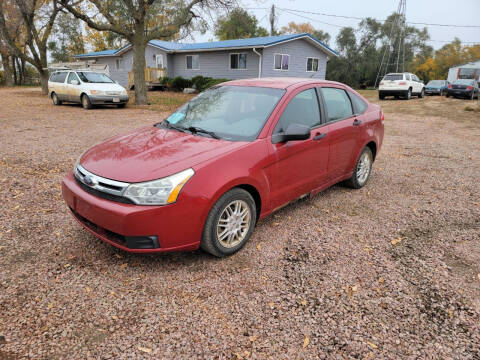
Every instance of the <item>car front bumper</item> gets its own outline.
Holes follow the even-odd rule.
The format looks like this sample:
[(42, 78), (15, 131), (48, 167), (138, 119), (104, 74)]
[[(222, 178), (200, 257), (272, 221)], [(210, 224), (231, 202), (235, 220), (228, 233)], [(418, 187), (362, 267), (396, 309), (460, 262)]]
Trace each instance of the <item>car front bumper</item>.
[(71, 171), (62, 181), (62, 194), (75, 219), (87, 230), (100, 239), (112, 245), (125, 251), (138, 253), (175, 251), (184, 250), (196, 250), (199, 246), (209, 203), (208, 199), (179, 196), (177, 203), (161, 206), (145, 206), (121, 203), (104, 199), (88, 193), (79, 186)]
[(429, 89), (425, 88), (424, 93), (430, 95), (435, 95), (433, 94), (437, 95), (442, 93), (442, 89)]
[(89, 95), (89, 98), (91, 103), (96, 105), (107, 104), (123, 104), (128, 103), (129, 99), (129, 95), (120, 95), (116, 96), (108, 95)]

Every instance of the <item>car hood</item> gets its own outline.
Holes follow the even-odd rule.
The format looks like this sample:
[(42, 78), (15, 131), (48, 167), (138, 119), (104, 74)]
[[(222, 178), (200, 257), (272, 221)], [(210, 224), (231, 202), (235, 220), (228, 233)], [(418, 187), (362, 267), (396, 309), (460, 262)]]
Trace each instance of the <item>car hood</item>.
[(83, 87), (86, 89), (90, 90), (111, 91), (116, 91), (120, 92), (125, 90), (125, 88), (118, 84), (114, 83), (83, 83)]
[(440, 85), (427, 85), (426, 88), (429, 89), (439, 89), (445, 86)]
[(109, 179), (125, 182), (142, 182), (162, 178), (195, 166), (200, 163), (234, 150), (248, 144), (244, 142), (233, 142), (188, 134), (174, 130), (158, 128), (152, 127), (143, 128), (129, 134), (115, 137), (95, 146), (88, 150), (81, 156), (80, 163), (84, 168), (93, 173)]

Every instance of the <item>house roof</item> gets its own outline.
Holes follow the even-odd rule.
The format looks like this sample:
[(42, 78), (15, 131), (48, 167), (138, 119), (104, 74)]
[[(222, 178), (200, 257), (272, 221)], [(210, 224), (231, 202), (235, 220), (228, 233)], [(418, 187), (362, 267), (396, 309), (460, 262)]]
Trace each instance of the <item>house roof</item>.
[[(160, 48), (170, 53), (183, 52), (213, 51), (225, 49), (254, 48), (254, 47), (263, 48), (302, 38), (308, 41), (313, 45), (321, 49), (330, 55), (337, 56), (336, 52), (324, 43), (307, 33), (293, 34), (271, 36), (240, 39), (209, 42), (186, 44), (156, 40), (150, 40), (149, 45)], [(109, 56), (117, 56), (132, 46), (129, 44), (119, 49), (103, 51), (77, 55), (73, 56), (76, 58)]]

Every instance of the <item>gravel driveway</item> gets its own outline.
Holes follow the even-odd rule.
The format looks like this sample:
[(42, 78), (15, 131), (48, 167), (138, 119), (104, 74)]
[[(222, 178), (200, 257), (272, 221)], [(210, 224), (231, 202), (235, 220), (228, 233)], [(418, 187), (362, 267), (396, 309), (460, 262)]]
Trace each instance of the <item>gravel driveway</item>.
[[(436, 97), (419, 100), (382, 102), (386, 113), (386, 137), (368, 185), (359, 191), (335, 186), (313, 198), (292, 204), (260, 223), (245, 249), (230, 258), (216, 259), (200, 251), (146, 256), (123, 253), (88, 234), (71, 217), (60, 195), (60, 181), (82, 151), (110, 136), (159, 121), (162, 113), (143, 108), (85, 110), (73, 105), (56, 107), (35, 88), (0, 89), (0, 348), (0, 359), (33, 358), (37, 359), (126, 358), (193, 359), (308, 359), (383, 358), (480, 359), (480, 112), (465, 111), (466, 101)], [(432, 116), (421, 111), (430, 108)]]

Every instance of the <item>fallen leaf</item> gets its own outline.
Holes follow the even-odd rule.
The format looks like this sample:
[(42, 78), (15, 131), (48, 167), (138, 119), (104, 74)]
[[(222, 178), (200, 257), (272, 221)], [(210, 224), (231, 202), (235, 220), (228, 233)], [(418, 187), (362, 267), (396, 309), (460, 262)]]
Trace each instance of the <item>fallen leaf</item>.
[(354, 285), (353, 287), (352, 285), (352, 290), (353, 292), (357, 292), (358, 290), (358, 285)]
[(367, 343), (371, 348), (376, 349), (379, 347), (375, 344), (371, 342), (367, 342)]
[(242, 355), (238, 353), (234, 353), (234, 355), (235, 355), (237, 360), (243, 360), (243, 356)]
[(399, 238), (393, 239), (391, 242), (393, 246), (394, 244), (394, 246), (401, 242), (402, 238), (401, 237), (397, 237)]
[(274, 221), (273, 226), (278, 226), (281, 224), (279, 222), (275, 222)]
[(113, 314), (112, 319), (117, 320), (118, 320), (118, 316), (114, 315)]
[(87, 286), (86, 287), (85, 289), (87, 293), (90, 293), (91, 292), (91, 288)]
[(69, 268), (71, 266), (68, 262), (67, 264), (64, 264), (64, 268)]
[(140, 346), (137, 346), (137, 349), (143, 352), (148, 353), (152, 353), (152, 349)]
[(20, 205), (18, 205), (13, 208), (14, 211), (20, 208)]
[(449, 309), (448, 308), (448, 313), (451, 320), (453, 317), (453, 311)]
[(256, 341), (258, 337), (256, 336), (251, 336), (250, 335), (249, 340), (252, 342)]
[(345, 290), (347, 294), (347, 295), (351, 297), (353, 294), (351, 287), (348, 285), (345, 287)]
[(256, 250), (261, 250), (261, 244), (257, 244), (256, 248), (258, 249)]
[(122, 255), (117, 253), (117, 254), (114, 255), (119, 259), (122, 259), (124, 257)]
[(51, 303), (49, 303), (47, 307), (49, 308), (47, 309), (51, 309), (55, 306)]
[(114, 291), (110, 291), (110, 295), (115, 296), (116, 294), (116, 292)]
[(305, 336), (303, 344), (303, 348), (305, 348), (309, 345), (310, 341), (310, 340), (309, 336)]
[(306, 300), (302, 300), (301, 303), (301, 305), (306, 306), (307, 302)]
[(269, 302), (268, 305), (270, 308), (274, 308), (275, 305), (274, 302)]
[(244, 352), (245, 357), (248, 358), (249, 358), (250, 354), (250, 352), (246, 350)]
[(477, 276), (480, 281), (480, 273), (478, 273)]
[(378, 281), (379, 283), (383, 284), (385, 280), (384, 279), (383, 277), (380, 277)]
[(122, 265), (121, 263), (121, 268), (125, 269), (128, 265), (128, 263), (123, 263)]

